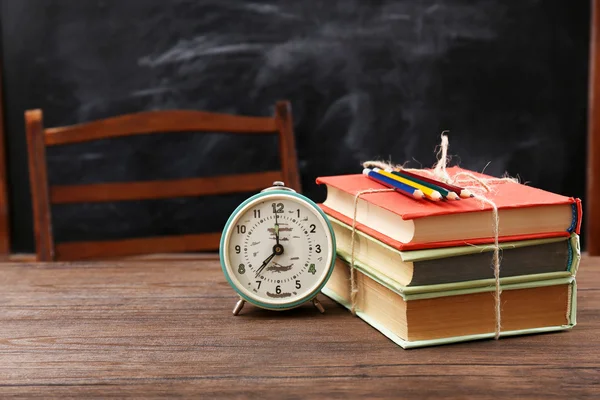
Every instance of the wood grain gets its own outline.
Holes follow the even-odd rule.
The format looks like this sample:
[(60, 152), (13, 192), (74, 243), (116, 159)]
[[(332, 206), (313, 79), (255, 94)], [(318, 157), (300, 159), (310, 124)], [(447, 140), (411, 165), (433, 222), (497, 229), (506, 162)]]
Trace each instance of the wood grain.
[(25, 112), (25, 122), (28, 150), (28, 162), (33, 213), (34, 231), (34, 237), (36, 245), (36, 250), (37, 260), (42, 261), (50, 261), (54, 259), (54, 245), (51, 221), (51, 209), (49, 196), (47, 170), (46, 153), (44, 142), (43, 117), (41, 110), (31, 110)]
[(593, 10), (591, 24), (589, 90), (588, 125), (587, 168), (586, 212), (585, 214), (587, 235), (586, 248), (590, 255), (596, 256), (600, 255), (600, 0), (593, 0), (592, 5)]
[(195, 197), (219, 194), (225, 194), (249, 192), (257, 192), (272, 185), (273, 181), (283, 180), (281, 171), (269, 171), (257, 173), (183, 179), (143, 182), (128, 182), (78, 185), (50, 186), (50, 201), (54, 204), (76, 203), (158, 199), (180, 197)]
[(578, 276), (578, 325), (571, 331), (559, 333), (481, 341), (413, 350), (402, 350), (368, 325), (325, 297), (320, 296), (327, 312), (321, 316), (310, 304), (287, 312), (270, 312), (247, 306), (237, 318), (230, 315), (236, 297), (225, 281), (217, 261), (146, 261), (33, 264), (0, 264), (0, 327), (0, 398), (15, 396), (33, 398), (70, 397), (130, 397), (153, 398), (175, 397), (296, 398), (480, 398), (485, 399), (508, 398), (600, 398), (600, 258), (584, 258)]
[(165, 253), (193, 252), (210, 251), (219, 248), (221, 233), (205, 233), (201, 234), (177, 235), (156, 237), (123, 239), (117, 240), (89, 241), (84, 241), (60, 243), (55, 245), (56, 258), (65, 261), (114, 258), (116, 257), (138, 255), (147, 255)]
[(202, 132), (253, 133), (265, 134), (278, 132), (274, 118), (240, 116), (191, 110), (164, 110), (162, 111), (148, 111), (114, 117), (92, 122), (68, 126), (50, 128), (46, 129), (45, 144), (49, 146), (83, 142), (109, 138), (152, 133), (197, 131)]
[(301, 193), (301, 187), (299, 175), (295, 142), (291, 109), (291, 104), (287, 101), (280, 101), (276, 103), (275, 112), (275, 118), (279, 133), (279, 145), (281, 157), (281, 165), (284, 176), (284, 181), (287, 186)]

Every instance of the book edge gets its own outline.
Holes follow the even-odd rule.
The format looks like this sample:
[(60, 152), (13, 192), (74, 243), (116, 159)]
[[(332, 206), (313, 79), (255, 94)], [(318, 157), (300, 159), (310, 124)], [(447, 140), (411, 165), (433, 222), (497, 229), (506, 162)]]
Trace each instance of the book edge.
[[(379, 232), (357, 221), (356, 226), (356, 230), (364, 233), (370, 236), (369, 233), (363, 231), (363, 229), (368, 229), (382, 236), (376, 239), (399, 251), (411, 251), (442, 248), (451, 248), (459, 246), (480, 245), (493, 243), (494, 239), (493, 237), (471, 239), (465, 240), (454, 240), (438, 242), (417, 242), (403, 243)], [(562, 231), (534, 234), (530, 234), (503, 236), (499, 236), (499, 242), (502, 243), (514, 241), (553, 238), (567, 238), (571, 235), (566, 231)], [(320, 202), (319, 206), (328, 217), (332, 217), (341, 221), (347, 225), (351, 224), (351, 219), (335, 210)], [(347, 218), (348, 222), (342, 220)]]
[[(400, 250), (389, 245), (376, 238), (356, 229), (356, 233), (368, 240), (393, 252), (399, 253), (404, 262), (414, 262), (445, 258), (479, 253), (484, 252), (492, 252), (494, 249), (491, 244), (483, 245), (469, 245), (429, 249), (407, 250)], [(562, 236), (543, 238), (516, 240), (501, 242), (499, 244), (500, 249), (519, 248), (568, 240), (571, 240), (571, 246), (573, 243), (573, 236), (577, 242), (579, 237), (575, 232), (568, 236)], [(351, 231), (352, 227), (330, 215), (326, 214), (328, 219), (333, 223), (339, 225), (343, 228)]]
[[(547, 193), (551, 195), (561, 197), (560, 201), (548, 203), (543, 203), (539, 202), (527, 204), (500, 206), (497, 210), (541, 207), (555, 205), (571, 205), (576, 209), (575, 213), (581, 216), (581, 203), (580, 199), (566, 196), (556, 193), (551, 192), (538, 188), (521, 184), (516, 182), (516, 184)], [(371, 202), (374, 206), (379, 207), (399, 216), (404, 220), (414, 220), (439, 215), (457, 214), (477, 212), (491, 212), (492, 208), (487, 209), (486, 205), (482, 210), (473, 210), (458, 212), (444, 212), (424, 214), (422, 213), (414, 213), (399, 214), (393, 210), (376, 203)], [(330, 186), (349, 194), (354, 197), (356, 194), (339, 186), (326, 182), (327, 178), (334, 178), (338, 176), (345, 176), (354, 175), (357, 177), (364, 176), (361, 174), (348, 174), (346, 175), (329, 176), (321, 177), (317, 177), (315, 181), (318, 185)], [(574, 218), (573, 223), (574, 227), (569, 228), (578, 232), (581, 218)], [(471, 173), (474, 171), (458, 168), (459, 170)], [(479, 174), (488, 178), (497, 179), (493, 177), (483, 174)]]
[[(356, 309), (356, 315), (372, 327), (377, 330), (393, 342), (404, 349), (416, 348), (434, 346), (470, 341), (488, 339), (496, 337), (494, 332), (480, 334), (457, 336), (446, 338), (425, 340), (413, 341), (408, 341), (403, 339), (372, 319), (368, 314)], [(533, 328), (500, 332), (500, 338), (505, 337), (541, 333), (546, 333), (573, 329), (576, 324), (576, 282), (572, 280), (571, 303), (570, 314), (568, 324), (564, 325), (547, 327)], [(346, 308), (351, 310), (351, 306), (332, 290), (324, 286), (322, 293)]]

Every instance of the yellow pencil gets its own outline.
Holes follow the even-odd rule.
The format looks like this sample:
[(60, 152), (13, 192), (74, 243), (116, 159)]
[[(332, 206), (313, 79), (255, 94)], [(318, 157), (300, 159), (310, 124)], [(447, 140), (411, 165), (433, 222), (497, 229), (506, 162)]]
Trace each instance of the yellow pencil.
[(400, 182), (415, 188), (421, 190), (425, 196), (427, 198), (434, 201), (440, 201), (443, 197), (439, 192), (428, 187), (417, 183), (413, 181), (391, 173), (392, 172), (382, 170), (375, 167), (373, 170), (389, 178)]

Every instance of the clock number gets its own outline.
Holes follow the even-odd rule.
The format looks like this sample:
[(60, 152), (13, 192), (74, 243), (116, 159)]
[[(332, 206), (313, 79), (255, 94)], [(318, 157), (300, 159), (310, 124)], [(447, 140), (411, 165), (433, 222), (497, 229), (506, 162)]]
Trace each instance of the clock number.
[(239, 265), (238, 269), (238, 273), (240, 274), (244, 274), (246, 272), (245, 267), (245, 266), (243, 263)]
[(255, 209), (254, 211), (253, 209), (254, 217), (255, 218), (260, 218), (261, 214), (260, 209)]
[(284, 204), (282, 203), (272, 203), (273, 213), (284, 213)]
[(315, 224), (311, 224), (310, 227), (310, 233), (315, 233), (316, 228)]
[(310, 268), (309, 266), (308, 272), (314, 275), (316, 272), (315, 264), (310, 264)]
[(281, 294), (281, 289), (280, 285), (277, 285), (276, 288), (276, 294)]
[(244, 225), (236, 225), (237, 232), (238, 234), (242, 233), (242, 234), (246, 233), (246, 226)]
[(241, 252), (241, 248), (238, 244), (237, 246), (236, 244), (235, 249), (236, 254), (239, 254)]
[(297, 209), (297, 215), (299, 219), (300, 217), (300, 209)]
[(256, 281), (257, 285), (257, 289), (261, 289), (260, 288), (262, 281), (258, 280), (260, 281)]
[(301, 284), (300, 280), (296, 280), (295, 284), (296, 289), (300, 289), (301, 288)]
[(320, 244), (318, 244), (314, 247), (316, 248), (316, 253), (321, 253), (321, 248)]

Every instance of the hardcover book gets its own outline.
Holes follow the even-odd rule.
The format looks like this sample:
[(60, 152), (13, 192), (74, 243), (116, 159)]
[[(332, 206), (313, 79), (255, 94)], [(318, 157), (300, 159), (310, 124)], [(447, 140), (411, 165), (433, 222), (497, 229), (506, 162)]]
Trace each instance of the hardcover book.
[[(421, 249), (488, 243), (493, 242), (492, 206), (475, 198), (453, 201), (438, 201), (417, 200), (395, 192), (369, 193), (359, 198), (356, 226), (359, 230), (398, 250)], [(567, 237), (572, 233), (579, 233), (581, 221), (581, 204), (579, 200), (545, 191), (517, 183), (497, 180), (486, 197), (498, 206), (500, 242), (561, 236)], [(327, 185), (328, 194), (322, 208), (326, 213), (351, 226), (354, 213), (354, 198), (357, 193), (369, 189), (386, 189), (386, 187), (360, 174), (317, 178), (317, 183)], [(469, 172), (483, 179), (495, 178), (453, 167), (448, 169), (450, 175), (462, 172)]]
[[(355, 274), (357, 287), (356, 315), (403, 348), (419, 347), (490, 338), (495, 336), (494, 285), (470, 288), (452, 288), (442, 291), (425, 292), (407, 295), (390, 283), (390, 279), (373, 270), (368, 271), (357, 265)], [(506, 336), (566, 330), (576, 325), (576, 284), (573, 276), (563, 278), (502, 284), (501, 336)], [(346, 307), (350, 308), (349, 264), (338, 258), (332, 275), (322, 292)]]
[[(493, 245), (464, 246), (406, 251), (402, 251), (388, 245), (358, 230), (354, 239), (354, 262), (374, 269), (403, 286), (414, 288), (421, 286), (438, 285), (471, 281), (469, 285), (483, 285), (494, 284), (493, 278), (492, 259)], [(560, 236), (556, 237), (506, 242), (500, 243), (502, 258), (500, 274), (501, 278), (525, 276), (530, 280), (553, 279), (575, 275), (579, 264), (580, 257), (579, 236), (573, 232), (569, 237)], [(335, 218), (328, 216), (334, 230), (338, 255), (347, 261), (351, 260), (351, 227)]]

